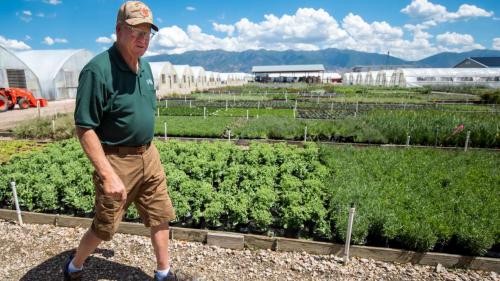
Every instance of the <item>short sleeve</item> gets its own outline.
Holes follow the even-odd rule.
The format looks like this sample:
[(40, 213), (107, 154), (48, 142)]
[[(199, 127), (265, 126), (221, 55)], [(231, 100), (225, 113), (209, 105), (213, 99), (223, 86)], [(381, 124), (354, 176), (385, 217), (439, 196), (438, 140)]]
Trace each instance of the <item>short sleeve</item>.
[(84, 69), (80, 74), (77, 92), (75, 110), (74, 115), (75, 125), (79, 127), (93, 129), (99, 126), (103, 115), (104, 99), (106, 88), (105, 86), (93, 71)]

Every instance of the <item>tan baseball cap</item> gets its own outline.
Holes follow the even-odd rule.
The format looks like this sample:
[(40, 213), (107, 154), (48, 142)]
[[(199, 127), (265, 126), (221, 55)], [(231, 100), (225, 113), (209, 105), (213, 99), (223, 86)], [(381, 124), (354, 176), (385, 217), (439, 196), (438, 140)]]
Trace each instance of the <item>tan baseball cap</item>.
[(158, 28), (153, 22), (153, 16), (152, 12), (149, 7), (145, 4), (139, 1), (127, 1), (121, 5), (120, 10), (119, 8), (117, 19), (117, 23), (124, 22), (130, 25), (137, 25), (143, 23), (149, 23), (154, 30), (158, 32)]

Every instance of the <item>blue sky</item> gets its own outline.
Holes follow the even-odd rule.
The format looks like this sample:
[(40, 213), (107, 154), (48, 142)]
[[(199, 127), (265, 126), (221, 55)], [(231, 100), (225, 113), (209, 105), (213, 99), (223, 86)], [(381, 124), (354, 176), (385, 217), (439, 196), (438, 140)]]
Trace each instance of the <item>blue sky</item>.
[[(471, 0), (457, 1), (425, 0), (385, 0), (373, 1), (355, 0), (347, 1), (305, 0), (301, 1), (289, 0), (220, 1), (208, 0), (189, 1), (151, 0), (146, 2), (151, 8), (160, 31), (153, 39), (147, 54), (180, 53), (191, 50), (223, 49), (230, 51), (240, 51), (248, 49), (294, 50), (315, 50), (327, 48), (351, 49), (379, 53), (389, 52), (393, 55), (406, 59), (418, 59), (444, 51), (465, 51), (473, 49), (500, 49), (500, 1), (492, 0), (475, 1)], [(0, 44), (14, 51), (33, 49), (51, 49), (84, 48), (97, 53), (109, 47), (112, 43), (117, 10), (123, 0), (0, 0), (1, 6), (0, 14), (2, 19), (0, 34)]]

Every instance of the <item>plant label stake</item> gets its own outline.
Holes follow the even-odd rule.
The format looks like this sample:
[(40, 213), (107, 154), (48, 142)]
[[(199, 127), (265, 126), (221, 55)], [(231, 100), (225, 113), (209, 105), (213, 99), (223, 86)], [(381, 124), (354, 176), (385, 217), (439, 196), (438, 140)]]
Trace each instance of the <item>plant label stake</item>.
[(408, 133), (406, 143), (406, 147), (409, 147), (410, 143), (410, 136)]
[(260, 110), (260, 101), (258, 101), (258, 110)]
[(226, 112), (228, 109), (228, 101), (226, 98), (226, 103), (225, 108)]
[(249, 111), (247, 108), (246, 113), (246, 118), (248, 121), (249, 117)]
[(168, 123), (164, 122), (164, 139), (166, 142), (167, 138), (167, 124)]
[(470, 131), (467, 131), (466, 139), (464, 148), (464, 152), (467, 152), (469, 142), (470, 138)]
[(10, 183), (14, 199), (14, 200), (16, 211), (17, 216), (19, 224), (22, 225), (24, 225), (23, 224), (20, 207), (19, 206), (17, 194), (16, 188), (16, 184), (14, 180), (13, 179)]
[(353, 221), (355, 213), (355, 208), (354, 203), (351, 203), (351, 206), (349, 210), (348, 223), (348, 225), (346, 239), (344, 251), (344, 263), (347, 263), (349, 260), (349, 254), (350, 244), (352, 232)]
[(37, 106), (38, 118), (42, 117), (41, 116), (40, 107), (40, 102), (41, 101), (37, 100)]
[(305, 126), (304, 133), (304, 142), (308, 141), (307, 140), (307, 126)]
[(231, 131), (232, 130), (228, 129), (228, 140), (230, 143), (231, 139)]
[(190, 100), (189, 105), (190, 108), (192, 108), (192, 100)]
[(160, 112), (158, 107), (157, 110), (157, 116), (160, 117)]
[(165, 100), (165, 108), (168, 108), (168, 100)]
[(206, 107), (204, 107), (204, 119), (206, 119)]
[(55, 134), (55, 130), (56, 132), (55, 125), (55, 119), (52, 119), (52, 132), (54, 136)]

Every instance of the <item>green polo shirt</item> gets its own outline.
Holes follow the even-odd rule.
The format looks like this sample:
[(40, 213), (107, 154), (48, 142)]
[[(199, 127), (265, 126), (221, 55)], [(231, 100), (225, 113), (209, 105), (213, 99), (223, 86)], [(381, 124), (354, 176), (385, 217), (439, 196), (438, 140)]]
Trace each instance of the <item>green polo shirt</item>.
[(117, 48), (114, 44), (110, 49), (96, 56), (83, 68), (80, 74), (76, 100), (76, 106), (74, 116), (76, 126), (85, 128), (94, 129), (101, 142), (108, 145), (139, 146), (147, 143), (153, 140), (156, 105), (156, 99), (154, 81), (149, 64), (143, 60), (139, 59), (139, 73), (133, 73), (123, 59)]

